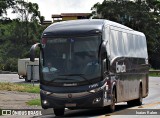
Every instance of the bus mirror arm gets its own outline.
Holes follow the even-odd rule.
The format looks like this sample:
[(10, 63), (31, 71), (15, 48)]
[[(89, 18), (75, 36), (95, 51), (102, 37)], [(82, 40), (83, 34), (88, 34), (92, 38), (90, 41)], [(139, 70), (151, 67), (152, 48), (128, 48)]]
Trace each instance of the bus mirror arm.
[(30, 61), (34, 62), (35, 60), (35, 49), (36, 51), (37, 47), (41, 47), (41, 44), (39, 43), (37, 43), (33, 45), (32, 46), (30, 50)]

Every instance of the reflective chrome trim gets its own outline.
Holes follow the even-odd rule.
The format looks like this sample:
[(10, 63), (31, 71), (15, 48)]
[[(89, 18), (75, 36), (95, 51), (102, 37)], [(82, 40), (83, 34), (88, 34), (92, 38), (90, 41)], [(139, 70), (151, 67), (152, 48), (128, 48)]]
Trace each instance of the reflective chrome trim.
[[(51, 96), (61, 98), (76, 98), (81, 97), (92, 94), (93, 93), (85, 92), (81, 92), (77, 93), (53, 93), (48, 96)], [(70, 97), (71, 96), (73, 97)]]

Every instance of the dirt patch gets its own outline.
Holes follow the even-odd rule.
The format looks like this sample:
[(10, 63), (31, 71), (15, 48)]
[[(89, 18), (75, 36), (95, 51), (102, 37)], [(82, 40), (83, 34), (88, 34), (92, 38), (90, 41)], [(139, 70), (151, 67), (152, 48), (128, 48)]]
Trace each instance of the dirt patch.
[(41, 109), (41, 106), (30, 106), (25, 103), (28, 101), (34, 99), (39, 99), (40, 97), (40, 95), (39, 94), (31, 93), (24, 92), (10, 91), (0, 91), (0, 109)]

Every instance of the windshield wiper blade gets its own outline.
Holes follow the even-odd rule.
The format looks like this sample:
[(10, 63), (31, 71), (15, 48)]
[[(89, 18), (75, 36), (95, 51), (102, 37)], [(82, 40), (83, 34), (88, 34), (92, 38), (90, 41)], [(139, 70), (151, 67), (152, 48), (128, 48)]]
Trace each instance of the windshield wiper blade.
[(87, 78), (83, 76), (85, 74), (65, 74), (63, 75), (58, 75), (61, 76), (78, 76), (82, 78), (88, 82), (90, 84), (92, 84)]
[(72, 80), (74, 79), (65, 78), (61, 78), (60, 77), (56, 78), (52, 79), (54, 80), (48, 81), (48, 83), (53, 82), (57, 80)]
[(85, 74), (61, 74), (63, 75), (58, 75), (61, 76), (80, 76)]

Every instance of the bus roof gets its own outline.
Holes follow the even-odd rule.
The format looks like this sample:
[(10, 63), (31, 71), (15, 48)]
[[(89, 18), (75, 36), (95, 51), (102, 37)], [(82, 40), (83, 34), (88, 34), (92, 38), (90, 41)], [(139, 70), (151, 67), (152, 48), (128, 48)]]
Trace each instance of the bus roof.
[[(95, 33), (101, 33), (103, 29), (104, 26), (108, 26), (107, 25), (116, 27), (121, 28), (127, 30), (134, 31), (134, 30), (126, 26), (122, 25), (118, 23), (107, 20), (101, 19), (84, 19), (82, 20), (74, 20), (58, 22), (51, 25), (44, 30), (42, 37), (51, 36), (62, 36), (62, 35), (64, 36), (83, 35)], [(137, 33), (139, 32), (134, 32)]]

